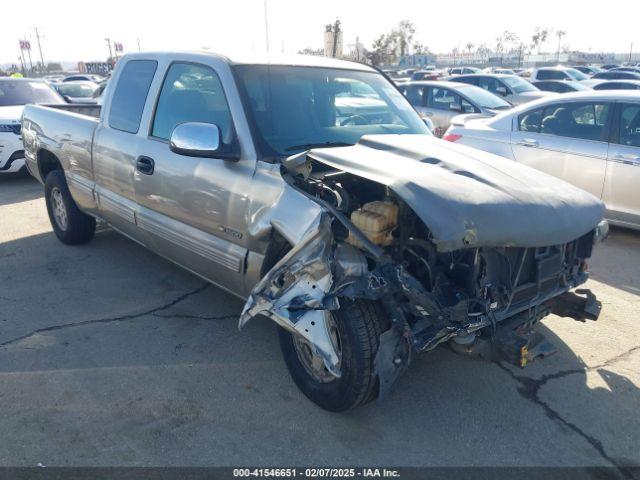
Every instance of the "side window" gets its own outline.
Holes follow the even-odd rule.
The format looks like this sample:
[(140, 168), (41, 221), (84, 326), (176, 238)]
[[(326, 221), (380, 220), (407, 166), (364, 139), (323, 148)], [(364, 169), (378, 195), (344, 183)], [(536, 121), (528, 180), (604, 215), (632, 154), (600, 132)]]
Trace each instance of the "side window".
[(119, 77), (111, 103), (109, 118), (109, 127), (134, 134), (138, 132), (143, 111), (150, 85), (153, 79), (157, 66), (157, 62), (148, 60), (130, 60), (124, 67)]
[(476, 77), (466, 77), (462, 78), (454, 79), (456, 81), (473, 85), (478, 85), (478, 78)]
[(540, 133), (540, 129), (543, 113), (543, 109), (538, 109), (532, 111), (526, 112), (522, 114), (518, 117), (518, 127), (519, 131), (534, 133)]
[(210, 67), (188, 63), (175, 63), (170, 66), (161, 89), (152, 128), (152, 136), (163, 139), (168, 140), (175, 126), (188, 122), (199, 122), (215, 124), (220, 128), (221, 136), (225, 143), (230, 143), (231, 121), (231, 116), (221, 83), (217, 75)]
[(436, 87), (431, 87), (429, 91), (427, 102), (427, 106), (433, 108), (444, 110), (461, 110), (461, 97), (457, 94), (447, 89)]
[(543, 112), (540, 132), (547, 134), (574, 138), (579, 139), (598, 141), (604, 141), (607, 133), (607, 124), (609, 108), (609, 104), (605, 103), (575, 102), (570, 103), (561, 103), (546, 107)]
[(625, 104), (622, 108), (620, 121), (619, 144), (636, 147), (640, 147), (640, 104)]
[(480, 77), (478, 84), (478, 86), (492, 93), (497, 94), (497, 90), (500, 85), (500, 83), (495, 79), (491, 77)]
[(413, 106), (423, 106), (423, 95), (424, 87), (420, 87), (415, 85), (406, 87), (405, 92), (404, 92), (407, 99)]

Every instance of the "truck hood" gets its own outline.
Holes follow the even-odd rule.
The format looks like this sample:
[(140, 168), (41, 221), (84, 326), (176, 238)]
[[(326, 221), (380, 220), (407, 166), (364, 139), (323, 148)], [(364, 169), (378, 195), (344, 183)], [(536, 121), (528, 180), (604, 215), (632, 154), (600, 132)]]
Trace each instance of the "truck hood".
[(531, 168), (492, 154), (441, 140), (428, 135), (371, 135), (362, 137), (355, 146), (315, 149), (308, 152), (309, 157), (326, 165), (387, 186), (408, 204), (430, 230), (438, 250), (443, 252), (472, 247), (541, 247), (569, 242), (591, 231), (602, 219), (604, 206), (596, 197), (563, 181)]
[(4, 122), (8, 121), (11, 123), (19, 123), (21, 119), (24, 108), (24, 106), (20, 105), (18, 106), (4, 106), (0, 107), (0, 122)]

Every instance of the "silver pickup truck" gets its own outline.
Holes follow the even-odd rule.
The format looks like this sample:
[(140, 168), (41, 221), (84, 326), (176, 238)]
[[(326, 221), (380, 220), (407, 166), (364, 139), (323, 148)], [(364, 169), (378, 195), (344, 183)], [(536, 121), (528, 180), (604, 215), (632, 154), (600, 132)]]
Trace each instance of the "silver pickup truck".
[(416, 353), (428, 351), (446, 342), (462, 353), (510, 360), (522, 366), (551, 348), (531, 327), (550, 312), (579, 319), (598, 317), (599, 304), (588, 290), (570, 291), (585, 281), (593, 244), (606, 234), (601, 201), (567, 183), (506, 159), (435, 138), (390, 80), (374, 69), (357, 63), (312, 57), (240, 59), (205, 53), (137, 53), (122, 57), (106, 90), (103, 105), (65, 111), (64, 107), (28, 106), (23, 114), (23, 134), (27, 167), (44, 185), (47, 208), (55, 235), (67, 245), (91, 241), (97, 218), (141, 244), (246, 301), (239, 327), (255, 316), (270, 318), (278, 325), (283, 356), (294, 381), (309, 398), (327, 410), (342, 411), (385, 396)]

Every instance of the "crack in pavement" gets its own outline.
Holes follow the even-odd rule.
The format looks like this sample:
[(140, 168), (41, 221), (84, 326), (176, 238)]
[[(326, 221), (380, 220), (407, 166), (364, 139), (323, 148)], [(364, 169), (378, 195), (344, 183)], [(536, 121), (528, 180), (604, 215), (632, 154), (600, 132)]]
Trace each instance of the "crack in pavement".
[(55, 325), (34, 330), (25, 334), (0, 343), (0, 348), (5, 347), (41, 333), (94, 324), (106, 323), (130, 320), (149, 315), (154, 315), (158, 312), (166, 310), (172, 307), (186, 299), (203, 291), (211, 285), (207, 283), (197, 288), (184, 294), (165, 304), (140, 313), (122, 315), (114, 317), (109, 317)]
[(232, 314), (217, 316), (196, 315), (192, 314), (180, 314), (164, 315), (160, 315), (153, 313), (152, 315), (159, 318), (172, 319), (172, 318), (179, 319), (193, 319), (210, 321), (215, 320), (221, 320), (236, 319), (240, 316), (237, 314)]
[(564, 418), (546, 402), (539, 398), (539, 392), (542, 386), (551, 380), (561, 379), (570, 375), (592, 371), (608, 366), (625, 358), (640, 349), (640, 346), (636, 346), (625, 352), (612, 358), (601, 364), (591, 367), (565, 370), (543, 376), (538, 379), (527, 377), (523, 375), (518, 375), (501, 362), (494, 362), (498, 367), (510, 375), (519, 385), (517, 389), (518, 393), (524, 398), (541, 407), (549, 418), (560, 423), (580, 436), (590, 444), (600, 455), (604, 459), (616, 468), (625, 478), (632, 479), (636, 478), (630, 470), (608, 455), (602, 442), (595, 437), (588, 434), (575, 424), (569, 421)]

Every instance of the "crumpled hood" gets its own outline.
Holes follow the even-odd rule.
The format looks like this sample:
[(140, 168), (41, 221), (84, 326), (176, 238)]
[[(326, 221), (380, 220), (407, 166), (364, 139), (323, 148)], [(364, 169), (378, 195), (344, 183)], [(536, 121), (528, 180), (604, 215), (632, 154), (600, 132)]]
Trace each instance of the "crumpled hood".
[(508, 159), (467, 147), (450, 143), (428, 135), (371, 135), (362, 137), (357, 145), (346, 147), (315, 149), (308, 152), (310, 157), (332, 167), (388, 186), (411, 207), (431, 231), (439, 251), (451, 251), (462, 248), (483, 246), (498, 247), (538, 247), (566, 243), (584, 235), (596, 226), (603, 216), (604, 206), (596, 197), (561, 180)]

